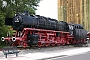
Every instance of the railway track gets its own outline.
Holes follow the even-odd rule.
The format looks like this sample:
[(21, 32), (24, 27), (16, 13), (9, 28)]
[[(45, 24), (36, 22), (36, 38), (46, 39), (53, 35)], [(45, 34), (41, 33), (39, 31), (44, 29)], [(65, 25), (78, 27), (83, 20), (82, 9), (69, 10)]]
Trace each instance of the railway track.
[[(35, 47), (29, 47), (29, 46), (25, 48), (21, 47), (22, 46), (18, 46), (16, 47), (20, 50), (40, 50), (47, 49), (45, 50), (50, 49), (51, 49), (51, 50), (55, 48), (56, 49), (60, 49), (58, 48), (63, 49), (72, 48), (83, 47), (83, 46), (71, 45), (62, 45), (58, 46), (57, 45), (53, 46), (47, 46), (39, 47), (33, 46)], [(0, 48), (0, 52), (2, 49), (3, 48)], [(88, 45), (90, 46), (90, 42)], [(85, 47), (85, 46), (84, 45), (84, 47)]]
[[(38, 50), (43, 49), (48, 49), (59, 48), (64, 49), (71, 48), (84, 47), (86, 46), (82, 46), (72, 45), (65, 45), (63, 46), (49, 46), (37, 47), (28, 47), (24, 48), (22, 47), (18, 47), (19, 50), (28, 50), (26, 49), (30, 50), (34, 49), (32, 50), (36, 50), (40, 49)], [(90, 44), (89, 43), (89, 45), (90, 45)]]
[[(36, 50), (40, 49), (38, 50), (43, 49), (47, 49), (56, 48), (60, 47), (58, 48), (73, 48), (75, 46), (70, 45), (66, 45), (64, 46), (47, 46), (39, 47), (33, 46), (35, 47), (29, 47), (29, 46), (25, 48), (21, 47), (22, 46), (18, 46), (16, 47), (20, 50), (33, 50), (31, 49)], [(0, 51), (1, 51), (3, 47), (1, 49), (0, 47)]]

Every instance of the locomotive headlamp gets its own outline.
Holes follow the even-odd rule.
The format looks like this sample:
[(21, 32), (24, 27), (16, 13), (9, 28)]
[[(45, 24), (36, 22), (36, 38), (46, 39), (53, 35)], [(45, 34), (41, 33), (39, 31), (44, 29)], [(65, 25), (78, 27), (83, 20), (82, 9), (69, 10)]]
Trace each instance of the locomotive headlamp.
[(12, 37), (12, 41), (16, 41), (16, 38), (14, 37)]
[(5, 41), (4, 36), (3, 38), (2, 36), (1, 41)]
[(89, 36), (87, 36), (87, 40), (89, 40)]
[(20, 21), (19, 20), (18, 17), (16, 21), (15, 20), (16, 23)]

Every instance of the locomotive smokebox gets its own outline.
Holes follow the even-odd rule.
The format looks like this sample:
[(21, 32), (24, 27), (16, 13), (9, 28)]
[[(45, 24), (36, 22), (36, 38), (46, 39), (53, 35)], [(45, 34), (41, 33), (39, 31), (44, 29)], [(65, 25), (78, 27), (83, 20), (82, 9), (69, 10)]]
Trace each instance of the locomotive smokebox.
[(18, 15), (14, 17), (13, 20), (13, 26), (12, 26), (14, 30), (17, 30), (23, 28), (22, 26), (22, 22), (23, 20), (21, 16)]

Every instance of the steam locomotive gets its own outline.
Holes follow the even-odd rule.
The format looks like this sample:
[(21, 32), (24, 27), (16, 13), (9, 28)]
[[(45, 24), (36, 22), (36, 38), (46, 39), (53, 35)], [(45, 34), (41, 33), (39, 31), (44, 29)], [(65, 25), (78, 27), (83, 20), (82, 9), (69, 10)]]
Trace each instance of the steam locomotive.
[(48, 18), (43, 16), (37, 15), (30, 15), (27, 11), (23, 13), (18, 13), (14, 16), (16, 17), (10, 18), (6, 18), (5, 21), (5, 25), (8, 25), (12, 26), (13, 29), (17, 31), (10, 37), (10, 36), (5, 37), (7, 38), (2, 37), (1, 40), (4, 41), (8, 41), (12, 46), (12, 41), (13, 43), (13, 45), (18, 46), (18, 45), (22, 45), (23, 47), (30, 46), (39, 46), (39, 47), (43, 46), (47, 46), (52, 45), (52, 46), (57, 45), (74, 44), (87, 44), (87, 32), (82, 25), (78, 24), (70, 24), (64, 21), (57, 21), (56, 19)]

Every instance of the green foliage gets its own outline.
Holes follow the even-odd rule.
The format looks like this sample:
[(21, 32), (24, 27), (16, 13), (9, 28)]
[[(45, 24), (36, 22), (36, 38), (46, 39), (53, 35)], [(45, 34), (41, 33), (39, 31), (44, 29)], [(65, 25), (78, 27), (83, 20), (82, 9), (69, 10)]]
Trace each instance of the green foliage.
[(6, 12), (6, 16), (9, 17), (13, 17), (16, 12), (22, 12), (26, 10), (28, 10), (30, 12), (28, 13), (35, 14), (36, 7), (37, 7), (39, 2), (41, 1), (39, 0), (2, 0), (7, 3), (6, 6), (5, 5), (2, 9), (3, 12)]
[[(10, 27), (11, 29), (10, 25), (9, 27), (5, 26), (5, 18), (8, 17), (14, 17), (15, 13), (18, 12), (25, 12), (23, 11), (28, 10), (30, 14), (35, 14), (36, 7), (38, 7), (38, 2), (39, 4), (40, 0), (0, 0), (0, 38), (3, 36), (5, 37), (6, 36), (8, 31), (10, 31)], [(12, 32), (12, 31), (11, 30), (11, 32)], [(1, 41), (2, 40), (0, 40), (0, 41)]]

